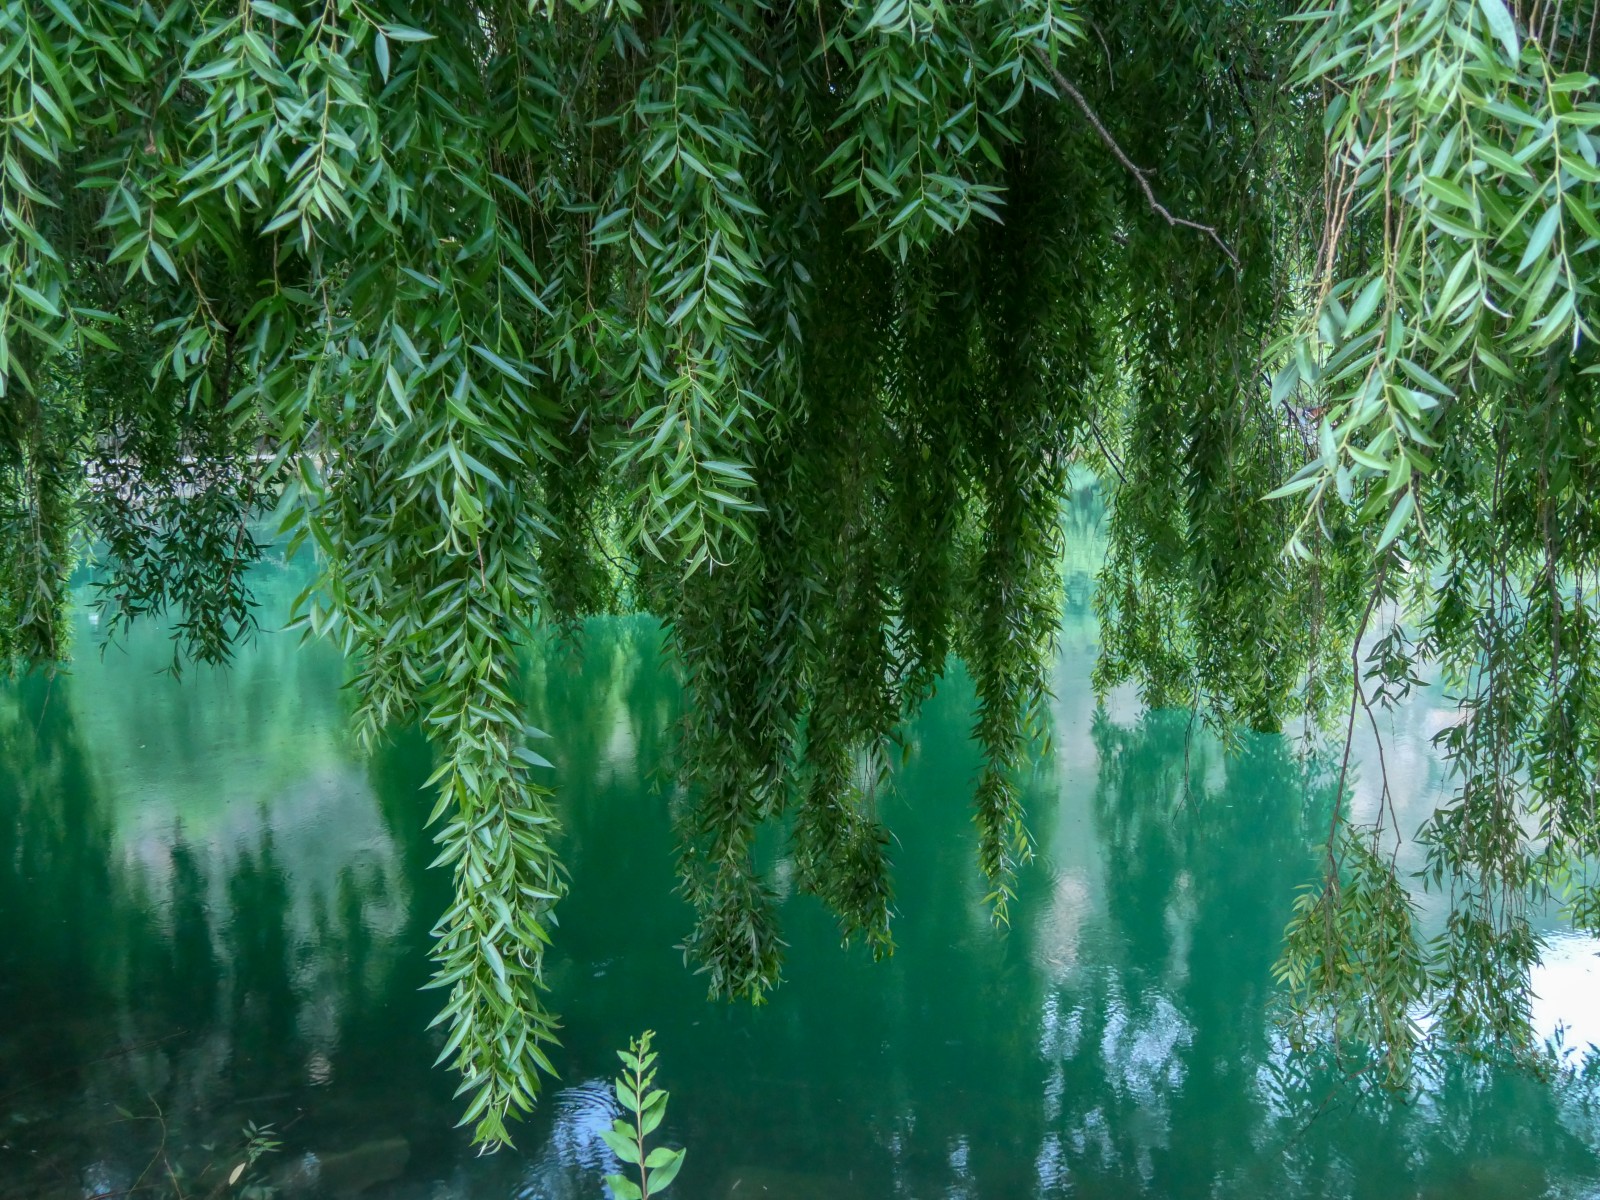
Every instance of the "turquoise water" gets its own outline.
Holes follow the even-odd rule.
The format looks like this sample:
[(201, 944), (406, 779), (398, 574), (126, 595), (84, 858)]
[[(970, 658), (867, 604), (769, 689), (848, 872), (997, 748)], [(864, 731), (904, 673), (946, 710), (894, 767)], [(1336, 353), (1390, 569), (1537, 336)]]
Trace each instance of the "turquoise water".
[[(1011, 931), (991, 927), (973, 865), (971, 687), (956, 673), (913, 726), (911, 755), (884, 810), (894, 833), (898, 953), (882, 965), (838, 946), (832, 921), (811, 898), (786, 899), (787, 982), (764, 1009), (711, 1004), (676, 948), (691, 921), (674, 888), (666, 759), (680, 694), (659, 658), (659, 630), (647, 619), (592, 623), (580, 655), (542, 650), (530, 658), (527, 702), (534, 722), (553, 731), (572, 882), (549, 972), (565, 1026), (556, 1081), (513, 1151), (479, 1159), (453, 1125), (452, 1079), (430, 1067), (439, 1045), (424, 954), (448, 882), (426, 870), (427, 751), (413, 733), (365, 761), (347, 741), (343, 664), (329, 648), (268, 631), (242, 649), (232, 673), (159, 674), (170, 653), (159, 629), (98, 657), (85, 609), (72, 673), (0, 689), (0, 1199), (225, 1194), (245, 1122), (273, 1125), (282, 1144), (239, 1180), (282, 1196), (601, 1198), (615, 1048), (653, 1027), (672, 1104), (662, 1132), (690, 1153), (672, 1195), (695, 1198), (1334, 1197), (1600, 1196), (1600, 1105), (1593, 1090), (1489, 1070), (1451, 1069), (1413, 1097), (1368, 1096), (1290, 1057), (1272, 1021), (1270, 970), (1295, 887), (1311, 877), (1327, 811), (1289, 738), (1252, 737), (1231, 760), (1174, 714), (1143, 714), (1124, 696), (1098, 714), (1086, 684), (1095, 646), (1082, 563), (1069, 574), (1053, 754), (1028, 781), (1029, 810), (1041, 853), (1024, 875)], [(1556, 940), (1537, 979), (1539, 1022), (1579, 1044), (1600, 1037), (1600, 979), (1592, 942)], [(1414, 825), (1444, 786), (1426, 739), (1449, 710), (1428, 694), (1393, 719), (1388, 766)], [(278, 621), (304, 570), (278, 561), (258, 571), (264, 628)], [(789, 868), (774, 843), (772, 877), (786, 890)]]

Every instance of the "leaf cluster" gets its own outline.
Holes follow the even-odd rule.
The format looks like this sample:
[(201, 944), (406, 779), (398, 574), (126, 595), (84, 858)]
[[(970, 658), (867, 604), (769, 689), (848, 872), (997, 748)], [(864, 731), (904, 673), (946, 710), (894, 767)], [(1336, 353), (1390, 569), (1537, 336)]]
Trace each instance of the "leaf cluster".
[(665, 1190), (679, 1173), (686, 1154), (685, 1150), (658, 1146), (646, 1152), (645, 1139), (657, 1129), (664, 1117), (669, 1093), (654, 1087), (656, 1052), (650, 1049), (654, 1031), (647, 1031), (638, 1038), (631, 1040), (629, 1050), (617, 1052), (626, 1070), (615, 1080), (614, 1090), (618, 1102), (630, 1119), (614, 1118), (611, 1130), (601, 1131), (601, 1137), (621, 1162), (637, 1172), (638, 1182), (622, 1174), (608, 1174), (605, 1180), (616, 1200), (644, 1200)]

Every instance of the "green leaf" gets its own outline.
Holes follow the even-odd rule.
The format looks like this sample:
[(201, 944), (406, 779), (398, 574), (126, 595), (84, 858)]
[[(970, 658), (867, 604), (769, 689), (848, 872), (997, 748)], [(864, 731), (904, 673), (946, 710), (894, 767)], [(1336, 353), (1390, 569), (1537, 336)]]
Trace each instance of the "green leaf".
[(428, 41), (434, 39), (435, 35), (408, 26), (393, 24), (381, 25), (381, 32), (390, 40), (403, 43)]
[(1393, 507), (1379, 538), (1376, 549), (1381, 552), (1394, 542), (1410, 521), (1415, 509), (1414, 491), (1408, 489), (1400, 494)]
[(1531, 177), (1527, 167), (1511, 155), (1488, 142), (1475, 145), (1474, 152), (1487, 164), (1502, 172), (1515, 178), (1526, 179)]
[(525, 746), (515, 746), (511, 752), (520, 760), (528, 765), (544, 769), (554, 769), (554, 764), (548, 759), (529, 748)]
[(482, 345), (474, 344), (470, 347), (474, 353), (492, 365), (505, 376), (524, 386), (531, 386), (531, 382), (519, 369), (497, 354)]
[(1313, 475), (1292, 480), (1266, 494), (1263, 499), (1269, 501), (1288, 497), (1310, 489), (1319, 482), (1318, 476)]
[(1520, 61), (1520, 45), (1514, 17), (1504, 0), (1477, 0), (1478, 5), (1487, 21), (1491, 31), (1500, 41), (1505, 50), (1507, 59), (1514, 66)]
[(1360, 330), (1376, 310), (1384, 292), (1385, 278), (1381, 274), (1368, 282), (1350, 308), (1345, 326), (1347, 334)]
[(657, 1128), (664, 1116), (669, 1095), (664, 1091), (656, 1090), (646, 1097), (640, 1112), (640, 1134), (646, 1136)]
[(1318, 445), (1323, 463), (1326, 468), (1331, 470), (1337, 465), (1339, 457), (1338, 448), (1334, 428), (1329, 418), (1325, 415), (1319, 422), (1317, 431)]
[(447, 444), (438, 448), (414, 464), (401, 474), (400, 479), (405, 480), (427, 472), (440, 464), (448, 457), (450, 446)]
[(58, 318), (62, 315), (59, 307), (45, 295), (32, 287), (18, 280), (13, 280), (11, 286), (28, 301), (33, 307), (39, 311)]
[[(1478, 208), (1469, 193), (1457, 184), (1445, 178), (1434, 176), (1424, 176), (1422, 180), (1423, 190), (1448, 203), (1467, 212), (1475, 214)], [(1381, 275), (1378, 281), (1381, 287)]]
[(638, 1163), (638, 1148), (635, 1141), (613, 1130), (601, 1130), (600, 1137), (618, 1158), (625, 1163)]
[[(685, 1150), (668, 1151), (671, 1157), (661, 1161), (650, 1170), (647, 1179), (650, 1192), (654, 1194), (667, 1188), (677, 1176), (685, 1157)], [(660, 1153), (659, 1149), (651, 1155), (652, 1160)]]
[(292, 13), (278, 5), (264, 0), (251, 0), (251, 8), (258, 14), (272, 21), (296, 28), (303, 28), (303, 22)]
[(160, 241), (152, 240), (148, 245), (150, 254), (170, 277), (177, 283), (179, 278), (174, 261), (165, 246)]
[(1547, 209), (1533, 229), (1527, 246), (1517, 269), (1519, 274), (1525, 271), (1542, 256), (1551, 243), (1560, 225), (1561, 209), (1560, 204), (1554, 204)]
[(1445, 398), (1451, 398), (1454, 393), (1445, 383), (1414, 361), (1403, 357), (1396, 360), (1403, 372), (1422, 386)]
[(1597, 220), (1594, 209), (1580, 196), (1569, 193), (1563, 196), (1563, 203), (1568, 213), (1589, 237), (1600, 240), (1600, 220)]

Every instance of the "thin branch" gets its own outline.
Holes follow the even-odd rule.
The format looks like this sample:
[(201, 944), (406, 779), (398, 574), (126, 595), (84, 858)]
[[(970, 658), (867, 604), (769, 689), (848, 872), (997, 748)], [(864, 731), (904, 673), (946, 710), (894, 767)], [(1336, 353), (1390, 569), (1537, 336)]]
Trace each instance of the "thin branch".
[(1360, 657), (1361, 643), (1367, 631), (1372, 614), (1381, 596), (1387, 568), (1386, 559), (1379, 566), (1369, 598), (1352, 642), (1350, 660), (1353, 676), (1351, 697), (1341, 765), (1334, 800), (1326, 850), (1330, 880), (1336, 880), (1338, 867), (1336, 852), (1337, 835), (1352, 752), (1354, 727), (1358, 701), (1365, 703), (1361, 685), (1361, 666)]
[(1369, 721), (1373, 734), (1379, 768), (1381, 789), (1379, 799), (1376, 826), (1380, 832), (1383, 826), (1385, 805), (1393, 824), (1395, 843), (1390, 863), (1396, 861), (1404, 840), (1400, 830), (1399, 820), (1387, 771), (1386, 759), (1381, 731), (1370, 703), (1361, 685), (1359, 674), (1356, 679), (1356, 693)]
[(1123, 471), (1121, 462), (1104, 439), (1093, 415), (1089, 413), (1088, 421), (1092, 434), (1106, 460), (1116, 474), (1120, 482), (1125, 485), (1127, 481)]
[(1134, 178), (1143, 192), (1152, 210), (1171, 226), (1189, 228), (1206, 234), (1224, 253), (1237, 270), (1241, 267), (1239, 258), (1221, 237), (1216, 227), (1177, 216), (1159, 202), (1149, 181), (1150, 171), (1136, 165), (1116, 141), (1083, 95), (1059, 70), (1044, 53), (1036, 50), (1036, 55), (1051, 77), (1052, 81), (1075, 102), (1099, 137), (1117, 160)]

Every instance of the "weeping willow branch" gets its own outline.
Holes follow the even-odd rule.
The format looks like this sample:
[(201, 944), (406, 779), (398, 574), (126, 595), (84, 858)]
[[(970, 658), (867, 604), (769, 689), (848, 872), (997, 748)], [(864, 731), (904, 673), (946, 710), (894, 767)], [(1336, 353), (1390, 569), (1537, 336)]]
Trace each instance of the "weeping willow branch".
[[(1404, 887), (1364, 842), (1345, 860), (1380, 921), (1341, 909), (1335, 1002), (1359, 1007), (1373, 988), (1413, 988), (1466, 1035), (1513, 1029), (1523, 893), (1600, 854), (1595, 803), (1600, 646), (1592, 594), (1563, 587), (1600, 573), (1594, 296), (1600, 293), (1596, 81), (1567, 73), (1593, 32), (1547, 4), (1535, 46), (1502, 0), (1315, 0), (1291, 23), (1292, 0), (1043, 0), (819, 7), (815, 28), (754, 0), (413, 6), (401, 0), (289, 0), (268, 6), (0, 3), (0, 658), (22, 667), (64, 658), (76, 544), (93, 544), (107, 631), (165, 613), (175, 619), (175, 662), (223, 661), (252, 626), (248, 571), (268, 507), (321, 568), (297, 614), (351, 656), (359, 735), (421, 720), (436, 754), (437, 837), (456, 892), (434, 940), (447, 1049), (480, 1144), (498, 1146), (535, 1098), (558, 1023), (543, 1003), (543, 955), (564, 889), (556, 804), (524, 718), (517, 652), (531, 632), (630, 607), (662, 615), (688, 701), (679, 745), (681, 875), (696, 918), (685, 945), (716, 994), (758, 1000), (782, 978), (781, 908), (752, 848), (776, 824), (791, 830), (797, 881), (878, 954), (893, 948), (892, 835), (878, 818), (900, 729), (959, 654), (976, 685), (973, 855), (1002, 916), (1027, 853), (1025, 770), (1048, 737), (1067, 463), (1093, 445), (1117, 481), (1095, 602), (1103, 640), (1094, 686), (1134, 685), (1149, 705), (1187, 708), (1224, 737), (1335, 713), (1378, 557), (1406, 558), (1423, 650), (1401, 647), (1378, 665), (1387, 696), (1422, 652), (1468, 679), (1487, 646), (1494, 669), (1445, 747), (1464, 783), (1430, 828), (1435, 882), (1476, 889), (1449, 942), (1414, 972)], [(1073, 82), (1091, 24), (1119, 81), (1093, 108)], [(1110, 130), (1132, 147), (1162, 145), (1162, 185), (1215, 225), (1176, 215)], [(1389, 992), (1362, 1031), (1405, 1051), (1405, 1007)], [(1584, 886), (1571, 919), (1600, 925), (1600, 890)], [(1400, 975), (1353, 969), (1398, 946)], [(1520, 829), (1551, 831), (1536, 859)], [(1310, 262), (1331, 284), (1306, 296)]]
[(1158, 200), (1149, 179), (1152, 172), (1135, 164), (1111, 134), (1093, 108), (1082, 94), (1041, 51), (1036, 51), (1036, 55), (1056, 86), (1072, 99), (1106, 147), (1138, 184), (1152, 210), (1170, 226), (1187, 228), (1206, 234), (1227, 257), (1237, 270), (1241, 265), (1239, 258), (1222, 238), (1216, 227), (1176, 216)]

